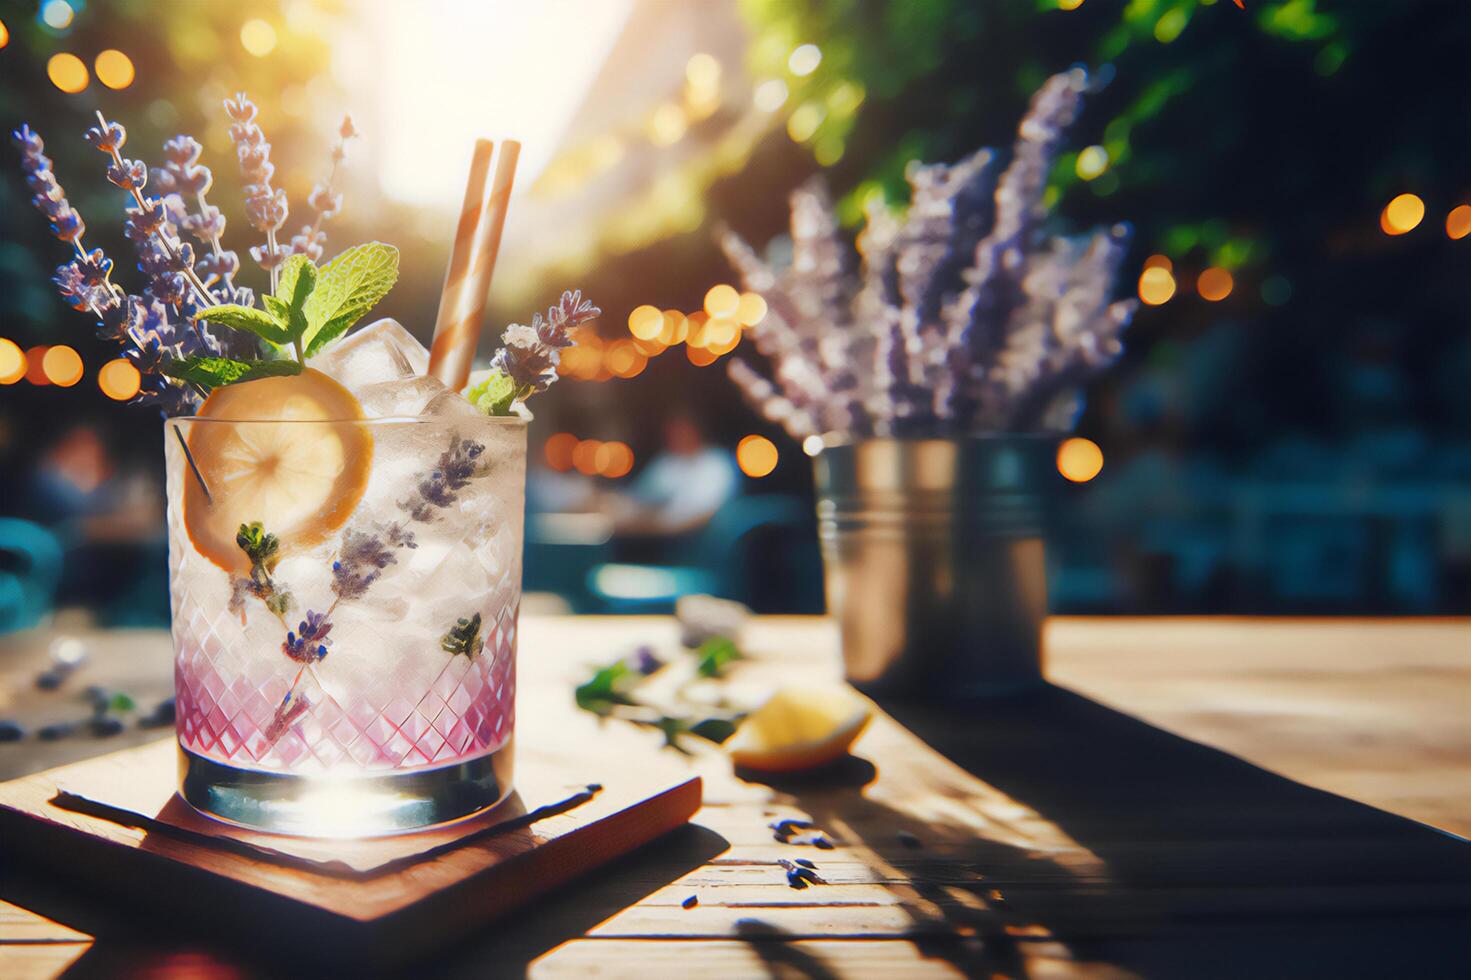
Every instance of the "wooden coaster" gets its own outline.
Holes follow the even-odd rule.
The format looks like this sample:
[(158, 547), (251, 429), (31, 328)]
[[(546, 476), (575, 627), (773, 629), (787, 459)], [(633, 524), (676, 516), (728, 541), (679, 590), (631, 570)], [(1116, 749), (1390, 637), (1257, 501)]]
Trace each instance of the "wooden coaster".
[(178, 915), (202, 931), (226, 940), (283, 944), (310, 943), (316, 957), (348, 950), (355, 959), (401, 958), (448, 941), (686, 823), (701, 804), (701, 780), (684, 769), (662, 765), (619, 766), (614, 776), (595, 750), (580, 758), (518, 747), (516, 792), (497, 809), (460, 823), (417, 833), (361, 840), (319, 840), (247, 831), (199, 815), (174, 795), (175, 743), (165, 740), (0, 784), (0, 838), (17, 862), (86, 889), (88, 894)]

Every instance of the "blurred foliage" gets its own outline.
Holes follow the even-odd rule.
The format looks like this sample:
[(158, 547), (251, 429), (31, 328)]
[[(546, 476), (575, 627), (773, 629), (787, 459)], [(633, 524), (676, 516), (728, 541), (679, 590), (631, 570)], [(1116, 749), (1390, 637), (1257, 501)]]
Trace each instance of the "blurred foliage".
[[(163, 141), (179, 133), (190, 133), (206, 147), (201, 161), (214, 171), (211, 199), (230, 219), (225, 243), (241, 252), (244, 284), (260, 287), (266, 276), (250, 261), (245, 247), (257, 243), (242, 214), (241, 180), (221, 103), (240, 89), (247, 91), (264, 107), (261, 123), (276, 150), (277, 178), (301, 214), (313, 183), (325, 174), (333, 132), (316, 128), (318, 106), (341, 106), (343, 101), (328, 73), (330, 28), (344, 8), (343, 0), (307, 3), (296, 0), (256, 0), (248, 4), (97, 0), (76, 3), (73, 21), (60, 31), (46, 25), (33, 2), (0, 2), (0, 16), (11, 34), (3, 53), (5, 81), (0, 87), (0, 120), (6, 143), (0, 158), (0, 294), (5, 295), (6, 334), (21, 344), (66, 342), (78, 347), (88, 364), (116, 355), (109, 345), (93, 340), (89, 318), (67, 311), (47, 280), (53, 268), (67, 257), (65, 246), (49, 237), (44, 220), (31, 209), (8, 136), (22, 122), (30, 122), (42, 135), (61, 184), (88, 224), (88, 245), (103, 247), (119, 263), (113, 278), (138, 288), (133, 251), (122, 240), (123, 193), (105, 181), (101, 157), (81, 137), (99, 107), (128, 128), (126, 155), (159, 166)], [(47, 61), (58, 52), (73, 52), (89, 67), (88, 87), (74, 95), (63, 92), (48, 80)], [(98, 52), (120, 49), (136, 68), (133, 82), (120, 90), (105, 88), (92, 69)], [(269, 58), (252, 56), (241, 43), (242, 25), (257, 18), (275, 26)]]

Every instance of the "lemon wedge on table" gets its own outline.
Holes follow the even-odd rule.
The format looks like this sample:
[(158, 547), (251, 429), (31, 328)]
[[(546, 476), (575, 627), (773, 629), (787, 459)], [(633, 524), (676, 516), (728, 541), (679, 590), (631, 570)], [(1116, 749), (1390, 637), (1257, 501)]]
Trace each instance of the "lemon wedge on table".
[[(203, 482), (186, 472), (183, 515), (186, 531), (198, 552), (228, 572), (247, 571), (248, 563), (235, 540), (239, 525), (259, 521), (289, 550), (320, 543), (347, 520), (365, 491), (371, 467), (372, 439), (365, 426), (353, 422), (363, 418), (361, 406), (350, 392), (324, 373), (308, 368), (298, 375), (268, 378), (216, 388), (199, 408), (202, 421), (190, 423), (187, 438), (189, 454)], [(241, 424), (217, 424), (210, 420), (233, 421)]]
[(865, 698), (845, 688), (820, 689), (782, 688), (741, 722), (725, 746), (733, 762), (738, 766), (761, 772), (790, 772), (815, 768), (838, 759), (847, 753), (872, 717), (872, 706)]

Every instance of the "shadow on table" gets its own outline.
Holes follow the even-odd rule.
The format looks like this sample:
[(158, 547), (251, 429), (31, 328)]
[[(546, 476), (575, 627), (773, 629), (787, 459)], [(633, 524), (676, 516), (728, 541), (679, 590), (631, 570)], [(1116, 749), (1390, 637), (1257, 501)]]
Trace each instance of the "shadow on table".
[[(1049, 850), (978, 840), (957, 852), (932, 843), (960, 829), (921, 819), (865, 795), (860, 760), (850, 760), (848, 785), (780, 786), (821, 825), (863, 828), (881, 859), (927, 868), (919, 884), (896, 886), (926, 955), (948, 960), (968, 973), (1026, 976), (1033, 956), (1112, 964), (1148, 976), (1471, 977), (1471, 843), (1415, 822), (1285, 779), (1228, 754), (1188, 741), (1055, 686), (1021, 697), (953, 707), (885, 702), (883, 707), (912, 732), (985, 783), (1051, 825), (1090, 861), (1070, 865)], [(945, 804), (974, 807), (974, 800), (929, 802), (920, 812), (944, 812)]]
[[(392, 968), (327, 952), (272, 941), (270, 936), (235, 936), (233, 941), (210, 940), (159, 915), (149, 913), (147, 896), (140, 895), (132, 914), (121, 914), (115, 903), (104, 906), (78, 899), (77, 888), (15, 867), (5, 869), (4, 897), (97, 938), (90, 948), (61, 975), (69, 980), (97, 978), (214, 976), (236, 978), (355, 976), (359, 977), (522, 976), (535, 959), (704, 864), (730, 846), (723, 837), (703, 827), (688, 824), (486, 926), (478, 936), (406, 965)], [(219, 910), (227, 934), (231, 911)]]

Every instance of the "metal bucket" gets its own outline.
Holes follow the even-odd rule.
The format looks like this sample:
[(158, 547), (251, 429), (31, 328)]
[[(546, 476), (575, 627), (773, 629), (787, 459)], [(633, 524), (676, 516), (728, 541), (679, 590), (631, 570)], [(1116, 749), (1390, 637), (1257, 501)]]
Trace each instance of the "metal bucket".
[(829, 613), (839, 621), (848, 680), (863, 691), (944, 700), (1009, 693), (1042, 684), (1041, 629), (1046, 612), (1046, 582), (1042, 526), (1044, 489), (1054, 473), (1055, 440), (1029, 435), (927, 440), (874, 439), (823, 450), (815, 459), (819, 524)]

